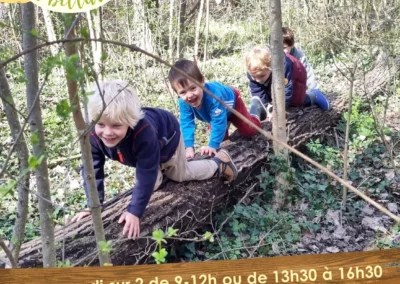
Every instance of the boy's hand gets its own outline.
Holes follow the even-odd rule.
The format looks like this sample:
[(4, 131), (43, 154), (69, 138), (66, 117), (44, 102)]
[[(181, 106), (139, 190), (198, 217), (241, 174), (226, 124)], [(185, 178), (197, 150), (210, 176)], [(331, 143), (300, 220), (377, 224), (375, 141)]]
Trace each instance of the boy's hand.
[(140, 233), (140, 223), (139, 218), (132, 214), (128, 212), (124, 212), (121, 216), (118, 222), (119, 223), (123, 223), (121, 222), (125, 221), (125, 225), (123, 229), (123, 233), (121, 234), (125, 235), (127, 232), (128, 234), (128, 238), (134, 238), (139, 237)]
[(273, 113), (272, 113), (268, 115), (268, 122), (272, 122), (273, 117)]
[(266, 106), (267, 112), (267, 116), (268, 122), (271, 122), (273, 118), (273, 108), (272, 104), (268, 103), (267, 108)]
[(207, 155), (212, 156), (212, 154), (216, 155), (217, 153), (216, 149), (214, 148), (212, 148), (208, 146), (204, 146), (199, 150), (201, 150), (200, 153), (202, 155)]
[(91, 215), (91, 212), (87, 211), (82, 211), (77, 214), (71, 219), (69, 223), (79, 222), (81, 220), (85, 217)]
[(186, 149), (186, 159), (193, 159), (194, 157), (194, 153), (195, 155), (193, 147), (189, 147), (187, 148)]

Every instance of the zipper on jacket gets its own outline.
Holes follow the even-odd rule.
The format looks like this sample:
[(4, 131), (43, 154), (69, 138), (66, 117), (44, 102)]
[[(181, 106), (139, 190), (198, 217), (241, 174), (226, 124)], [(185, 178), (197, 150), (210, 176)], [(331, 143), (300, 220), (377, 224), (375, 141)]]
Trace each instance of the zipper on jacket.
[(122, 154), (119, 148), (117, 146), (117, 153), (119, 162), (124, 163), (123, 155)]

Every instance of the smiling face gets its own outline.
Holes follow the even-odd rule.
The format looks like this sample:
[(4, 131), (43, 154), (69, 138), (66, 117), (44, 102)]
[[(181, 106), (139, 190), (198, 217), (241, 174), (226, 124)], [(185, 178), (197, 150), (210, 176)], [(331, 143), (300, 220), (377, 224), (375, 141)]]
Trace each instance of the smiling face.
[(105, 118), (101, 118), (95, 126), (95, 131), (96, 133), (107, 147), (113, 147), (119, 144), (120, 141), (126, 136), (128, 128), (128, 126), (121, 123), (110, 121), (111, 120)]
[[(203, 90), (198, 86), (194, 83), (190, 81), (187, 81), (187, 83), (183, 85), (176, 83), (173, 84), (174, 89), (179, 96), (180, 97), (187, 103), (193, 107), (198, 108), (200, 108), (202, 104), (203, 94)], [(204, 88), (204, 79), (203, 82), (199, 83), (203, 85)]]
[(267, 81), (271, 74), (271, 70), (270, 69), (260, 70), (262, 71), (253, 72), (249, 71), (249, 73), (253, 79), (257, 82), (261, 84), (263, 84)]

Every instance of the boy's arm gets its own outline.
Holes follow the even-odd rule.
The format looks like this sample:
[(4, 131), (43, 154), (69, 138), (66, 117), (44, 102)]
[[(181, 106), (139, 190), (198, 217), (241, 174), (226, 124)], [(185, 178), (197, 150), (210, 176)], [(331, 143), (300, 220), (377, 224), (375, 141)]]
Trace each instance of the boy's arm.
[(127, 208), (127, 211), (139, 218), (142, 216), (153, 192), (156, 182), (158, 174), (160, 161), (160, 154), (158, 137), (153, 129), (149, 124), (135, 139), (136, 140), (135, 145), (137, 155), (136, 172), (136, 182), (133, 188), (131, 201)]
[(309, 64), (305, 55), (303, 53), (303, 55), (300, 60), (304, 67), (305, 67), (307, 74), (307, 87), (309, 90), (318, 88), (318, 82), (314, 74), (313, 68), (311, 64)]
[(285, 55), (284, 61), (285, 89), (285, 102), (286, 108), (289, 106), (291, 99), (293, 95), (293, 87), (292, 72), (293, 64), (291, 60), (286, 56)]
[(194, 147), (195, 135), (194, 135), (196, 127), (194, 119), (195, 119), (193, 112), (192, 107), (186, 103), (181, 99), (179, 99), (180, 117), (180, 125), (182, 132), (185, 148), (192, 147)]
[(225, 136), (225, 135), (227, 128), (227, 109), (215, 100), (213, 98), (212, 103), (212, 105), (210, 110), (211, 122), (210, 121), (211, 127), (211, 132), (208, 146), (215, 149), (219, 148), (219, 147)]
[(256, 96), (260, 98), (264, 104), (269, 103), (268, 94), (266, 94), (266, 87), (262, 84), (259, 83), (253, 79), (249, 73), (247, 73), (247, 76), (249, 80), (249, 84), (250, 90), (252, 96)]
[[(95, 175), (96, 185), (98, 192), (100, 204), (103, 204), (104, 200), (104, 172), (105, 156), (99, 146), (93, 133), (90, 133), (90, 140), (92, 157), (94, 170)], [(83, 185), (87, 199), (87, 206), (90, 207), (90, 203), (87, 185), (86, 180), (86, 174), (83, 166), (81, 167), (83, 179)]]

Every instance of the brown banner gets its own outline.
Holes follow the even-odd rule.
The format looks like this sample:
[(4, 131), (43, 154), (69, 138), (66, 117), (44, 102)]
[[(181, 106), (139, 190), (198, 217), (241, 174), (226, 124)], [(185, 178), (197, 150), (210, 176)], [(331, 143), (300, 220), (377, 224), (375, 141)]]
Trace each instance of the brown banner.
[(34, 284), (44, 283), (67, 284), (190, 284), (255, 284), (278, 283), (400, 283), (400, 248), (378, 251), (314, 255), (246, 259), (242, 260), (216, 261), (193, 263), (179, 263), (156, 265), (122, 266), (59, 268), (17, 269), (0, 269), (0, 283), (15, 284), (27, 283)]

